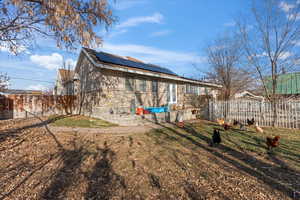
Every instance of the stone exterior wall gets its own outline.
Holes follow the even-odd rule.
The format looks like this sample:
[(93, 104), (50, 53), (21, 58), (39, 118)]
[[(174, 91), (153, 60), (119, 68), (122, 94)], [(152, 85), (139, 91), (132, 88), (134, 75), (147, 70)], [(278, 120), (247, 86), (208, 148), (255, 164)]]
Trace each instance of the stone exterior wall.
[[(138, 75), (130, 73), (116, 71), (94, 67), (85, 56), (81, 61), (80, 66), (77, 71), (80, 80), (76, 89), (82, 102), (82, 110), (83, 114), (106, 119), (110, 119), (112, 114), (120, 114), (118, 115), (135, 113), (135, 108), (139, 106), (150, 107), (159, 107), (168, 105), (168, 90), (169, 84), (177, 84), (177, 101), (173, 108), (176, 110), (187, 108), (194, 108), (195, 106), (193, 102), (195, 98), (195, 94), (186, 94), (186, 83), (159, 78), (153, 78), (148, 76)], [(158, 90), (153, 92), (152, 89), (152, 81), (158, 81)], [(126, 79), (131, 78), (134, 82), (130, 82), (130, 88), (126, 87)], [(140, 85), (143, 80), (147, 83), (144, 91), (142, 91)]]

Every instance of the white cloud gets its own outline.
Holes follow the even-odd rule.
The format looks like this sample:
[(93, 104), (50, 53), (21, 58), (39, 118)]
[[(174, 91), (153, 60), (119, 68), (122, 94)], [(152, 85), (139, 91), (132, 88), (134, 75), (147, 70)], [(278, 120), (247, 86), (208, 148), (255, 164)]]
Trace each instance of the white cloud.
[(237, 24), (234, 22), (228, 22), (223, 24), (225, 25), (223, 26), (230, 27), (235, 26)]
[(279, 59), (284, 60), (293, 55), (291, 52), (283, 52), (279, 57)]
[(30, 60), (34, 63), (40, 65), (38, 66), (44, 67), (48, 69), (53, 70), (58, 68), (62, 66), (63, 60), (63, 56), (58, 53), (53, 53), (50, 55), (32, 55), (30, 56)]
[(296, 46), (300, 46), (300, 41), (292, 41), (292, 45), (293, 44)]
[[(62, 67), (62, 66), (64, 59), (62, 55), (58, 53), (53, 53), (50, 55), (31, 55), (30, 58), (31, 62), (32, 62), (40, 66), (50, 70), (54, 70), (59, 68)], [(68, 68), (69, 65), (72, 69), (75, 67), (76, 63), (76, 61), (70, 58), (66, 59), (65, 58), (65, 62)]]
[(295, 13), (291, 14), (287, 14), (287, 18), (290, 20), (299, 20), (300, 18), (300, 13), (294, 14)]
[(0, 46), (0, 51), (5, 52), (10, 52), (10, 51), (7, 47), (3, 46)]
[(67, 59), (65, 60), (66, 66), (70, 66), (72, 70), (73, 69), (74, 69), (76, 65), (77, 61), (74, 60), (69, 58), (70, 59)]
[(18, 46), (12, 49), (10, 49), (6, 46), (0, 46), (0, 51), (9, 53), (13, 55), (14, 55), (22, 53), (30, 54), (30, 52), (28, 50), (25, 46), (21, 45), (22, 46)]
[[(285, 51), (287, 52), (283, 52), (277, 57), (281, 60), (284, 60), (292, 56), (294, 54), (290, 52)], [(256, 58), (254, 57), (259, 58), (264, 58), (269, 56), (267, 52), (263, 52), (260, 54), (254, 55), (251, 57)], [(271, 54), (273, 54), (270, 56), (274, 56), (274, 55), (273, 51)]]
[[(279, 5), (279, 6), (284, 12), (288, 12), (292, 9), (296, 7), (295, 6), (294, 4), (290, 4), (286, 2), (282, 1), (281, 1)], [(298, 4), (298, 1), (297, 2)]]
[(40, 90), (44, 91), (48, 89), (46, 86), (40, 84), (36, 84), (34, 85), (30, 85), (25, 89), (30, 90)]
[(121, 56), (129, 56), (135, 58), (142, 61), (146, 63), (150, 63), (159, 65), (163, 67), (166, 67), (178, 74), (183, 75), (194, 75), (198, 72), (194, 65), (201, 66), (205, 67), (206, 58), (198, 55), (194, 52), (187, 52), (166, 50), (148, 46), (133, 44), (120, 44), (104, 43), (103, 47), (100, 50), (111, 53)]
[(120, 10), (125, 10), (131, 8), (135, 6), (144, 4), (148, 2), (149, 1), (143, 0), (118, 0), (117, 2), (116, 0), (115, 7), (114, 5), (115, 9)]
[[(300, 0), (297, 0), (296, 3), (293, 4), (285, 2), (286, 1), (281, 1), (279, 5), (279, 8), (283, 10), (286, 14), (286, 17), (290, 20), (300, 20), (300, 14), (296, 9), (299, 5), (296, 4), (300, 4)], [(295, 13), (294, 11), (295, 9)]]
[(126, 29), (120, 29), (122, 30), (117, 30), (112, 32), (108, 34), (108, 38), (112, 38), (126, 33), (129, 31)]
[(161, 30), (163, 31), (159, 31), (151, 33), (152, 38), (153, 37), (164, 36), (168, 35), (173, 31), (169, 30)]
[(204, 58), (199, 56), (195, 53), (182, 52), (159, 49), (154, 47), (133, 44), (129, 44), (117, 45), (109, 43), (104, 43), (102, 50), (118, 55), (123, 56), (128, 56), (135, 57), (145, 62), (157, 64), (164, 64), (169, 66), (174, 65), (178, 65), (196, 63), (202, 63), (204, 60)]
[(162, 14), (158, 13), (154, 13), (153, 15), (149, 16), (143, 16), (130, 18), (127, 20), (116, 26), (116, 28), (124, 28), (137, 26), (144, 23), (151, 23), (158, 24), (162, 23), (163, 19), (164, 18)]

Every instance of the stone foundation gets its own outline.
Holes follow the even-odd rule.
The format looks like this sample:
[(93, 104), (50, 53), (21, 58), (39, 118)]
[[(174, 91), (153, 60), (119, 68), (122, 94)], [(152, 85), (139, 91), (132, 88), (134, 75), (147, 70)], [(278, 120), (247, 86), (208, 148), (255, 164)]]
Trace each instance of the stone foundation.
[(151, 123), (173, 123), (178, 121), (179, 115), (181, 115), (183, 121), (195, 119), (197, 114), (193, 114), (192, 111), (194, 109), (187, 109), (183, 110), (173, 111), (161, 113), (152, 113), (144, 115), (126, 114), (104, 114), (101, 112), (95, 112), (89, 116), (100, 119), (123, 126), (132, 126), (145, 125)]

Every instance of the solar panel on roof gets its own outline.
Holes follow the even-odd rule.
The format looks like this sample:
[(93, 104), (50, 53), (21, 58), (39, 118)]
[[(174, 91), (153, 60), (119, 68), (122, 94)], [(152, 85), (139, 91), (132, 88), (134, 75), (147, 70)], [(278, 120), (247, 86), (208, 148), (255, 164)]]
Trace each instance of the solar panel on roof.
[(137, 62), (136, 62), (118, 57), (105, 53), (101, 52), (97, 52), (96, 55), (99, 60), (103, 62), (120, 65), (141, 69), (142, 69), (150, 71), (163, 73), (167, 74), (176, 75), (178, 75), (168, 69), (157, 66), (152, 64), (148, 64)]

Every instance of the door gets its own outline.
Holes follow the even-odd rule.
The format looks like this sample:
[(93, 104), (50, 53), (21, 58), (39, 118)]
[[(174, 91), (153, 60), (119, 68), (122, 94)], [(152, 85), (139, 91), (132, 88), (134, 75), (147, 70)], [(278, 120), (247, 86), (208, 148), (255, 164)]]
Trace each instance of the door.
[(171, 104), (177, 103), (177, 85), (175, 84), (168, 84), (168, 103)]

